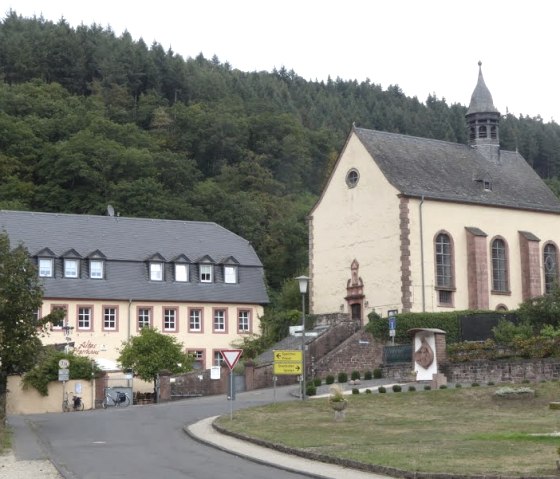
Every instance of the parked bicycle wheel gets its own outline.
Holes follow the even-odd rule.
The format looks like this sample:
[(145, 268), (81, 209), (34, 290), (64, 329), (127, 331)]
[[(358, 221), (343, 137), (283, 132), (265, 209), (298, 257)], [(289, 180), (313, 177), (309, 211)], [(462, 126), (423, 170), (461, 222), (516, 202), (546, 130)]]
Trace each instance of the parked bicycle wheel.
[(121, 401), (120, 406), (125, 407), (126, 407), (130, 405), (130, 399), (127, 394), (124, 400), (125, 401)]
[(74, 408), (75, 411), (84, 411), (84, 405), (83, 401), (80, 401), (79, 405), (75, 405)]
[(64, 400), (62, 404), (62, 411), (64, 412), (68, 412), (70, 411), (70, 407), (68, 401), (66, 400)]
[(111, 398), (107, 397), (105, 397), (102, 402), (102, 408), (105, 409), (109, 406), (113, 406), (114, 404), (114, 403)]

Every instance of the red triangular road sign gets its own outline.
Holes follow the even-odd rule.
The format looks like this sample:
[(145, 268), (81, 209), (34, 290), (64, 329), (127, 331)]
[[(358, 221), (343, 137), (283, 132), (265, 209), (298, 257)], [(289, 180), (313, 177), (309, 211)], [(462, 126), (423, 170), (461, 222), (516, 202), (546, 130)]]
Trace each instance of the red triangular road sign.
[(234, 349), (230, 350), (221, 350), (220, 352), (223, 358), (230, 369), (231, 370), (234, 368), (242, 354), (243, 350), (241, 349)]

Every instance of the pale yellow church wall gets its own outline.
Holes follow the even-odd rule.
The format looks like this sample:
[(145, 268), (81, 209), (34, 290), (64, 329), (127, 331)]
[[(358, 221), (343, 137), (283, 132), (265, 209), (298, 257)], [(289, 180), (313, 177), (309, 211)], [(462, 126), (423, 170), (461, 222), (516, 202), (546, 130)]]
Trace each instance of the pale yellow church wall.
[[(426, 311), (443, 311), (451, 308), (438, 306), (435, 289), (434, 240), (436, 235), (444, 230), (452, 236), (454, 248), (456, 291), (454, 295), (454, 309), (468, 309), (467, 246), (467, 236), (465, 227), (477, 227), (487, 234), (489, 309), (494, 310), (500, 305), (504, 305), (509, 309), (516, 309), (522, 300), (522, 276), (519, 231), (529, 231), (540, 239), (541, 264), (544, 244), (548, 241), (553, 241), (560, 246), (560, 215), (472, 205), (439, 202), (425, 200), (422, 206), (422, 214), (424, 238), (424, 249), (425, 307)], [(420, 200), (410, 199), (411, 255), (413, 292), (412, 301), (412, 311), (422, 311), (422, 283), (420, 263), (421, 254), (420, 241)], [(510, 295), (492, 294), (491, 241), (496, 236), (502, 237), (508, 245)], [(541, 266), (541, 289), (544, 280)]]
[[(310, 235), (311, 244), (311, 309), (314, 314), (338, 312), (342, 310), (348, 312), (345, 300), (347, 281), (351, 276), (351, 263), (355, 258), (359, 263), (359, 276), (363, 279), (368, 306), (364, 308), (364, 318), (373, 309), (383, 314), (389, 309), (400, 308), (400, 257), (399, 200), (397, 190), (388, 183), (359, 140), (352, 135), (340, 157), (327, 187), (312, 213)], [(356, 187), (350, 189), (346, 183), (346, 175), (351, 168), (357, 168), (360, 176)]]
[[(227, 304), (178, 303), (168, 302), (162, 303), (127, 301), (87, 301), (71, 299), (66, 300), (60, 299), (52, 300), (46, 299), (42, 305), (41, 316), (47, 315), (55, 306), (64, 306), (67, 311), (68, 325), (74, 328), (69, 335), (70, 341), (74, 343), (74, 353), (94, 359), (101, 359), (116, 361), (123, 343), (131, 337), (139, 334), (137, 327), (137, 307), (152, 308), (152, 326), (164, 333), (175, 337), (189, 351), (203, 351), (204, 368), (208, 368), (213, 365), (214, 351), (221, 349), (230, 349), (232, 342), (241, 339), (251, 333), (260, 335), (260, 318), (264, 312), (261, 305)], [(79, 305), (93, 308), (93, 330), (79, 330), (77, 322), (77, 313)], [(163, 308), (178, 308), (178, 330), (174, 332), (163, 331)], [(103, 307), (116, 307), (118, 324), (117, 329), (109, 331), (103, 330)], [(213, 309), (226, 309), (226, 333), (213, 332)], [(189, 332), (189, 309), (202, 309), (202, 332)], [(238, 310), (250, 310), (250, 332), (241, 334), (237, 332)], [(66, 343), (65, 335), (62, 329), (53, 329), (43, 340), (43, 344)]]

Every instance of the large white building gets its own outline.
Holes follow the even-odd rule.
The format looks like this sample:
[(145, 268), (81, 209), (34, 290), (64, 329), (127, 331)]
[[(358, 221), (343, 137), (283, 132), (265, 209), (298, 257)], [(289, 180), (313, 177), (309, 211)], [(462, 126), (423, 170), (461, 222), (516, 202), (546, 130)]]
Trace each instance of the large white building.
[(480, 72), (466, 116), (469, 140), (467, 145), (353, 127), (325, 188), (309, 216), (310, 239), (311, 311), (316, 314), (344, 311), (363, 321), (372, 310), (384, 316), (390, 310), (401, 312), (437, 311), (453, 309), (503, 310), (514, 309), (525, 299), (546, 293), (558, 280), (558, 243), (560, 239), (560, 202), (518, 152), (501, 150), (499, 144), (499, 114)]
[(53, 328), (45, 343), (65, 343), (67, 336), (76, 353), (96, 359), (101, 365), (114, 364), (124, 341), (137, 334), (145, 326), (153, 327), (166, 334), (175, 336), (196, 359), (195, 368), (208, 368), (220, 360), (220, 350), (231, 348), (231, 343), (252, 333), (260, 334), (259, 322), (268, 299), (262, 264), (248, 241), (214, 223), (119, 217), (8, 211), (0, 211), (0, 231), (6, 231), (13, 247), (22, 242), (35, 262), (44, 286), (44, 302), (37, 314), (42, 316), (59, 307), (67, 311), (64, 326)]

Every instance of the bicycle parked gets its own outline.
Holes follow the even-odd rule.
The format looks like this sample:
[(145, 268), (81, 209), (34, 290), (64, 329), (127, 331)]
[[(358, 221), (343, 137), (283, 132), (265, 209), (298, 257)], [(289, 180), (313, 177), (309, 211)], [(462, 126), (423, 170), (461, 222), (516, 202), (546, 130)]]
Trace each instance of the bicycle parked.
[(75, 411), (84, 411), (84, 404), (82, 400), (79, 396), (72, 394), (72, 398), (70, 401), (69, 396), (72, 393), (65, 392), (65, 398), (63, 401), (62, 408), (63, 412), (68, 412), (72, 410)]
[(111, 394), (113, 388), (107, 387), (105, 390), (105, 396), (102, 403), (102, 407), (105, 409), (112, 406), (119, 407), (126, 407), (131, 404), (131, 400), (128, 394), (120, 391), (114, 391), (114, 394)]

